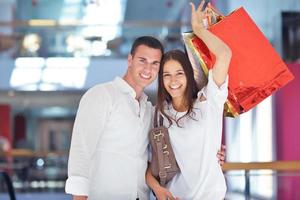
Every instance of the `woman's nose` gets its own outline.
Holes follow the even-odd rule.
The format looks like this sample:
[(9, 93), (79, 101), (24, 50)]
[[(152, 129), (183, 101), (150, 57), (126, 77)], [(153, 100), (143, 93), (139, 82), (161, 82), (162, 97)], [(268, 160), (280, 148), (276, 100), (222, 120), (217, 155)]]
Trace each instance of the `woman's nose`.
[(171, 83), (173, 83), (177, 81), (177, 80), (176, 76), (171, 76)]

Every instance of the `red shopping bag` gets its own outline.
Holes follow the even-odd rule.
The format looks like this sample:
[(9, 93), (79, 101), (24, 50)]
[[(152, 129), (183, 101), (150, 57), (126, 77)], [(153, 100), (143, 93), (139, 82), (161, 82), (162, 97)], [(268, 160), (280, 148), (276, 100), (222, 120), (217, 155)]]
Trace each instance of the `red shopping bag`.
[[(225, 115), (234, 117), (249, 110), (254, 107), (277, 90), (282, 87), (294, 78), (294, 77), (288, 69), (286, 65), (272, 46), (267, 39), (252, 20), (243, 8), (239, 8), (209, 28), (209, 30), (225, 42), (231, 49), (232, 53), (232, 57), (229, 69), (229, 92), (227, 101), (225, 105)], [(208, 69), (212, 68), (215, 61), (215, 57), (201, 40), (192, 33), (183, 33), (183, 37), (186, 48), (193, 67), (196, 73), (195, 74), (197, 80), (200, 85), (207, 81)]]

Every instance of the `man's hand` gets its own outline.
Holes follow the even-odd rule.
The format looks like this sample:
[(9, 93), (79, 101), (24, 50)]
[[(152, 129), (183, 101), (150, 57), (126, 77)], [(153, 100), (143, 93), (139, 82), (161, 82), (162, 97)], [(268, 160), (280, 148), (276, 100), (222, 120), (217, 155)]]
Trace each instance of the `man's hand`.
[(73, 200), (87, 200), (87, 196), (73, 196)]
[(217, 157), (219, 161), (220, 166), (224, 166), (223, 165), (225, 161), (225, 157), (226, 153), (225, 154), (226, 148), (226, 146), (225, 145), (221, 145), (221, 149), (219, 151), (218, 149), (217, 156)]

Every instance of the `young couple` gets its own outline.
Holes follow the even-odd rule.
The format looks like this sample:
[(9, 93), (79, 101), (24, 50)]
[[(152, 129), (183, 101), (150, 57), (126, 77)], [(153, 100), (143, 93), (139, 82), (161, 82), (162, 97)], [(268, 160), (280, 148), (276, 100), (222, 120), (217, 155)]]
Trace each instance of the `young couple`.
[[(216, 155), (221, 144), (223, 106), (227, 97), (228, 69), (231, 57), (231, 52), (227, 45), (217, 37), (203, 27), (203, 19), (206, 17), (202, 2), (197, 9), (191, 3), (192, 11), (191, 25), (194, 33), (202, 40), (216, 57), (216, 61), (212, 70), (209, 71), (208, 84), (203, 88), (198, 88), (194, 78), (192, 67), (186, 54), (178, 50), (173, 50), (163, 54), (163, 47), (157, 39), (147, 36), (136, 39), (128, 57), (128, 68), (125, 76), (104, 84), (98, 85), (87, 91), (81, 99), (74, 126), (70, 151), (68, 169), (68, 178), (66, 182), (66, 192), (72, 194), (74, 200), (93, 199), (149, 200), (149, 187), (153, 190), (158, 200), (175, 199), (224, 199), (226, 191), (226, 186), (223, 174)], [(168, 183), (166, 188), (161, 187), (148, 168), (148, 132), (152, 126), (153, 106), (147, 101), (147, 97), (143, 92), (145, 88), (156, 79), (158, 74), (158, 84), (157, 107), (159, 111), (165, 118), (164, 122), (169, 131), (171, 141), (175, 156), (181, 171)], [(222, 158), (222, 153), (217, 156)]]

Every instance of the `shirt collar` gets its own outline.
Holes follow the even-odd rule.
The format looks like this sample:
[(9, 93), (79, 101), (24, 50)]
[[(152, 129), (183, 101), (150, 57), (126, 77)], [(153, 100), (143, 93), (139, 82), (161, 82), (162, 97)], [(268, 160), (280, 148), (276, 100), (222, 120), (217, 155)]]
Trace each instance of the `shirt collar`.
[[(118, 77), (117, 76), (114, 80), (114, 81), (119, 89), (124, 93), (126, 93), (130, 95), (131, 97), (135, 99), (136, 97), (136, 93), (134, 89), (122, 78)], [(144, 102), (147, 101), (148, 97), (143, 91), (139, 100), (140, 102)]]

